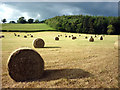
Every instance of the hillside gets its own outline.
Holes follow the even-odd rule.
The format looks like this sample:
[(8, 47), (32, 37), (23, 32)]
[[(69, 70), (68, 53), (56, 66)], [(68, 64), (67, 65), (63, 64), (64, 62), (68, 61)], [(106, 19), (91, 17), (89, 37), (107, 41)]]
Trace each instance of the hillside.
[(2, 31), (27, 31), (25, 32), (30, 31), (42, 31), (51, 30), (49, 31), (54, 30), (56, 29), (50, 27), (49, 25), (43, 24), (2, 24)]
[(119, 27), (120, 29), (120, 17), (112, 17), (96, 16), (91, 16), (85, 15), (87, 16), (79, 15), (73, 15), (67, 16), (63, 15), (65, 16), (57, 16), (53, 18), (48, 19), (44, 22), (47, 24), (54, 28), (55, 28), (60, 31), (79, 33), (97, 34), (120, 34)]

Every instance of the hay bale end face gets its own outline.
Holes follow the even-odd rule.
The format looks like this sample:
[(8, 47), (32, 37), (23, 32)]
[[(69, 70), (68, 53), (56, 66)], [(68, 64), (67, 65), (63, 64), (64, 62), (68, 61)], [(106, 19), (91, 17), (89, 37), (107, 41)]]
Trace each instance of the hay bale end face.
[(54, 39), (58, 41), (60, 39), (58, 37), (54, 37), (56, 38)]
[(43, 48), (45, 44), (44, 40), (40, 38), (38, 38), (33, 41), (33, 46), (36, 48)]
[(92, 36), (89, 38), (89, 42), (94, 42), (94, 38)]
[(120, 40), (119, 40), (114, 43), (114, 48), (120, 50)]
[(44, 70), (44, 62), (42, 58), (35, 50), (31, 49), (21, 49), (17, 50), (13, 52), (8, 60), (7, 67), (8, 65), (8, 71), (11, 78), (16, 81), (25, 81), (37, 79), (41, 78), (43, 74)]

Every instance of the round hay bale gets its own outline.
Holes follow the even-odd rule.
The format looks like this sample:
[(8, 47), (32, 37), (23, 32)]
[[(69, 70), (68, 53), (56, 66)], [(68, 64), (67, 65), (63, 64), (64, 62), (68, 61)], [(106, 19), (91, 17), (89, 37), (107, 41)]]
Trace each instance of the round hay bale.
[(15, 34), (14, 32), (14, 36), (17, 36), (16, 32)]
[(29, 36), (29, 34), (26, 35)]
[(89, 42), (94, 42), (94, 38), (92, 36), (89, 38)]
[(1, 38), (4, 38), (6, 36), (2, 35)]
[(81, 36), (80, 34), (79, 36)]
[(71, 37), (70, 35), (69, 38)]
[(67, 36), (68, 35), (64, 36), (67, 37)]
[(27, 38), (27, 36), (24, 36), (24, 38)]
[(75, 40), (76, 38), (77, 37), (72, 37), (72, 40)]
[(74, 36), (72, 35), (71, 35), (72, 37)]
[(59, 40), (59, 38), (57, 37), (55, 37), (55, 40)]
[(17, 36), (20, 37), (20, 35)]
[(120, 40), (119, 40), (114, 43), (114, 48), (120, 50)]
[(0, 38), (2, 38), (1, 35)]
[(39, 53), (38, 54), (35, 50), (31, 49), (27, 49), (28, 48), (24, 49), (19, 49), (13, 52), (9, 58), (8, 61), (7, 66), (8, 64), (8, 71), (11, 78), (16, 81), (25, 81), (37, 79), (41, 78), (43, 74), (44, 70), (44, 62), (42, 58)]
[(30, 36), (33, 37), (33, 35)]
[(103, 40), (103, 37), (101, 35), (100, 40)]
[(85, 39), (89, 38), (87, 37), (86, 35)]
[(60, 35), (57, 36), (60, 37)]
[(45, 44), (44, 40), (40, 38), (38, 38), (33, 41), (33, 46), (36, 48), (43, 48)]

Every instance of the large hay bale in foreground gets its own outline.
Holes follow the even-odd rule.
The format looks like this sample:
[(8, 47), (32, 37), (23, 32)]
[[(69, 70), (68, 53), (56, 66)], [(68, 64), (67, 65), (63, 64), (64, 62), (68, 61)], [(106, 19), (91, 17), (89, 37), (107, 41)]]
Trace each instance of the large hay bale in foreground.
[(55, 37), (55, 40), (59, 40), (59, 38), (57, 37)]
[(120, 40), (119, 40), (114, 43), (114, 48), (120, 50)]
[(44, 40), (40, 38), (38, 38), (33, 41), (33, 46), (36, 48), (43, 48), (45, 44)]
[(89, 38), (89, 42), (94, 42), (94, 38), (92, 36)]
[(11, 78), (16, 81), (26, 81), (36, 79), (38, 79), (42, 77), (44, 70), (44, 62), (42, 58), (36, 51), (32, 49), (27, 49), (27, 48), (25, 49), (19, 49), (13, 52), (9, 58), (8, 61), (8, 65), (7, 63), (8, 67), (8, 71)]

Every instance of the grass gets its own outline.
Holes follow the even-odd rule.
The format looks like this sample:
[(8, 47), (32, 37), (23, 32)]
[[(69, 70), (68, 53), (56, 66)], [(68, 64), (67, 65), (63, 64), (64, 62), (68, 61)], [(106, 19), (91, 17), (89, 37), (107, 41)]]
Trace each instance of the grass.
[(2, 30), (5, 31), (3, 30), (12, 31), (35, 31), (48, 30), (56, 30), (52, 28), (45, 24), (2, 24)]
[[(65, 33), (61, 32), (37, 32), (31, 33), (35, 36), (33, 38), (29, 37), (27, 38), (23, 38), (24, 35), (29, 34), (29, 33), (25, 33), (21, 32), (22, 33), (16, 32), (21, 35), (20, 37), (16, 37), (14, 36), (14, 32), (4, 32), (1, 34), (5, 35), (5, 38), (0, 39), (2, 43), (2, 70), (3, 68), (2, 77), (2, 87), (5, 88), (118, 88), (118, 79), (117, 81), (118, 75), (118, 50), (114, 49), (114, 42), (118, 39), (118, 35), (107, 35), (105, 36), (103, 41), (99, 40), (100, 35), (95, 38), (95, 42), (90, 42), (86, 39), (83, 38), (86, 36), (90, 37), (93, 34), (80, 34), (83, 35), (79, 37), (79, 34), (71, 33), (66, 33), (68, 35), (72, 35), (72, 34), (78, 38), (75, 40), (70, 39), (72, 38), (65, 38), (64, 35)], [(22, 47), (29, 47), (35, 49), (42, 57), (45, 63), (45, 72), (42, 79), (41, 77), (41, 79), (29, 82), (16, 82), (11, 79), (8, 74), (7, 69), (7, 62), (8, 58), (12, 52), (16, 49)], [(45, 48), (40, 48), (38, 49), (33, 47), (32, 43), (35, 38), (42, 38), (45, 42)], [(62, 34), (63, 36), (59, 38), (61, 39), (59, 41), (55, 41), (54, 39), (58, 34)]]

